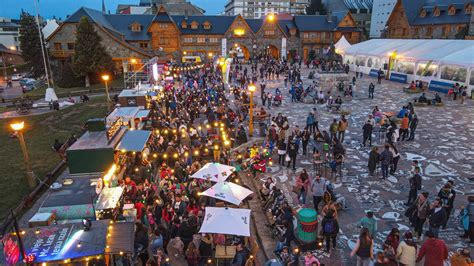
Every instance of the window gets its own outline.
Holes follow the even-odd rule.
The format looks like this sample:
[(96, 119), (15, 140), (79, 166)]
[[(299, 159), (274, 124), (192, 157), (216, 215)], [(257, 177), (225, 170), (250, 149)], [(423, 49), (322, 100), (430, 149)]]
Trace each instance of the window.
[(431, 76), (436, 77), (438, 72), (438, 65), (434, 64), (429, 64), (428, 66), (428, 62), (422, 62), (424, 63), (419, 63), (418, 66), (417, 73), (415, 73), (419, 76), (429, 77)]
[(133, 23), (131, 26), (131, 30), (134, 32), (138, 32), (141, 31), (141, 25), (138, 23)]
[(198, 27), (198, 23), (196, 21), (192, 21), (194, 22), (191, 22), (191, 29), (197, 29)]
[(168, 24), (166, 23), (159, 23), (159, 27), (162, 29), (164, 29), (168, 28)]
[(353, 64), (354, 62), (354, 57), (351, 55), (348, 55), (344, 56), (344, 59), (347, 64)]
[(441, 67), (441, 78), (446, 80), (450, 80), (458, 82), (465, 82), (466, 80), (467, 73), (467, 69), (463, 67), (452, 65), (446, 65)]
[(182, 29), (183, 28), (187, 28), (187, 23), (184, 19), (181, 24)]
[(270, 36), (275, 35), (275, 31), (273, 30), (265, 30), (265, 35)]
[(443, 36), (446, 37), (449, 35), (450, 31), (450, 26), (444, 26), (443, 29)]
[(67, 43), (67, 46), (68, 50), (74, 50), (74, 43)]
[(141, 42), (140, 44), (140, 48), (148, 48), (148, 43), (145, 42)]
[(357, 65), (361, 66), (365, 66), (366, 57), (364, 56), (356, 56), (355, 63)]
[(57, 50), (62, 50), (62, 44), (60, 43), (54, 43), (54, 49)]
[(218, 43), (219, 41), (220, 40), (216, 37), (211, 37), (210, 39), (209, 37), (209, 42), (212, 43)]
[(456, 8), (454, 6), (450, 6), (448, 11), (448, 15), (450, 15), (451, 16), (456, 14)]
[(465, 14), (470, 14), (468, 15), (472, 14), (472, 5), (473, 4), (469, 3), (465, 5)]
[(167, 37), (159, 37), (159, 42), (157, 42), (161, 45), (169, 45), (170, 43), (170, 39)]
[(14, 37), (14, 41), (17, 42), (18, 41), (18, 37)]
[(206, 42), (206, 38), (204, 37), (197, 37), (197, 43), (205, 43)]
[(471, 70), (469, 85), (474, 85), (474, 69)]
[(308, 39), (309, 37), (308, 33), (303, 33), (303, 37), (304, 39)]
[(423, 9), (420, 14), (420, 17), (424, 18), (424, 16), (425, 18), (427, 14), (426, 10)]
[(398, 61), (397, 64), (396, 68), (396, 72), (407, 74), (414, 74), (415, 63), (414, 62)]
[(193, 38), (191, 37), (185, 37), (184, 40), (185, 43), (193, 43)]
[(432, 27), (427, 27), (426, 31), (426, 35), (429, 36), (433, 35), (432, 34), (432, 30), (433, 31)]
[(326, 39), (329, 40), (331, 35), (330, 32), (325, 32), (324, 34)]
[(435, 8), (433, 15), (433, 16), (437, 17), (440, 16), (440, 12), (441, 13), (439, 8)]
[(211, 29), (211, 24), (207, 21), (203, 23), (203, 28), (207, 30)]

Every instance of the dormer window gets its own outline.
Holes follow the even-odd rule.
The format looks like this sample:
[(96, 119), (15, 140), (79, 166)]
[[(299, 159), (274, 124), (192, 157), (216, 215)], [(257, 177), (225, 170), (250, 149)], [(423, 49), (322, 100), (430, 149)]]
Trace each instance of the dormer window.
[(142, 27), (141, 24), (140, 24), (136, 22), (134, 23), (132, 23), (131, 26), (131, 30), (134, 32), (138, 32), (142, 31)]
[(422, 17), (422, 18), (426, 17), (427, 13), (425, 9), (422, 9), (421, 14), (420, 12), (420, 17)]
[(210, 22), (206, 21), (203, 23), (203, 28), (207, 30), (211, 29), (211, 25)]
[(198, 29), (198, 22), (194, 21), (192, 22), (191, 23), (191, 29)]
[(185, 20), (183, 20), (181, 24), (181, 27), (185, 29), (186, 27), (187, 29), (187, 21)]
[(456, 8), (452, 5), (449, 7), (448, 14), (449, 15), (451, 16), (456, 14)]
[(441, 11), (440, 10), (437, 6), (434, 10), (433, 15), (433, 16), (437, 17), (440, 16)]
[(469, 15), (472, 14), (472, 8), (473, 8), (471, 3), (469, 3), (465, 5), (465, 14)]

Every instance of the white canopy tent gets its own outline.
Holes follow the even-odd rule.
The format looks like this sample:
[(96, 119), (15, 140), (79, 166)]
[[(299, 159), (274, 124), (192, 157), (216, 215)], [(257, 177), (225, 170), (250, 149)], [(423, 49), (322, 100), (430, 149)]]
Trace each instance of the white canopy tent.
[(208, 180), (214, 182), (223, 182), (235, 171), (234, 167), (218, 163), (208, 163), (205, 165), (199, 170), (195, 173), (191, 175), (191, 178), (201, 179)]
[(374, 72), (375, 76), (378, 69), (383, 69), (392, 59), (392, 67), (390, 71), (390, 79), (396, 81), (397, 79), (403, 82), (410, 82), (414, 80), (421, 80), (430, 83), (435, 80), (436, 86), (443, 86), (447, 88), (455, 83), (468, 86), (467, 94), (470, 95), (472, 89), (474, 89), (474, 40), (451, 40), (429, 39), (373, 39), (344, 48), (341, 48), (337, 50), (344, 55), (344, 63), (348, 63), (353, 71), (357, 67), (355, 66), (360, 65), (360, 71), (370, 75)]
[(230, 182), (221, 182), (216, 184), (200, 194), (211, 197), (228, 202), (233, 204), (238, 205), (247, 197), (253, 193), (252, 191), (246, 188)]
[(249, 209), (223, 208), (213, 207), (205, 207), (205, 215), (203, 223), (200, 229), (199, 233), (210, 233), (225, 234), (243, 236), (250, 236), (250, 214), (251, 210)]
[(345, 51), (347, 49), (352, 46), (347, 40), (345, 37), (346, 36), (342, 36), (339, 41), (335, 44), (335, 48), (337, 52), (341, 51)]

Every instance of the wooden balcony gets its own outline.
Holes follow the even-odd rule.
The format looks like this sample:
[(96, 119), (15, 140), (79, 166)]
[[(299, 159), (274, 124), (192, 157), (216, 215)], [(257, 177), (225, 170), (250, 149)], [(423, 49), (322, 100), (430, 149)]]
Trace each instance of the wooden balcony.
[(71, 56), (75, 53), (74, 52), (73, 50), (51, 50), (50, 52), (52, 57), (61, 58), (66, 58)]

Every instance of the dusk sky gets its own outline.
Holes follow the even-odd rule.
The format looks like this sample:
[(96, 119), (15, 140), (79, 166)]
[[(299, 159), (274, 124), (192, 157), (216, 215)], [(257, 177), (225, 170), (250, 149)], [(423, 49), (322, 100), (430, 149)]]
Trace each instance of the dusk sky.
[[(64, 19), (66, 16), (71, 14), (76, 11), (79, 7), (83, 6), (96, 9), (101, 10), (101, 0), (39, 0), (40, 15), (46, 18), (50, 18), (54, 16)], [(34, 15), (34, 0), (0, 0), (0, 17), (15, 18), (19, 18), (19, 15), (22, 9)], [(192, 3), (206, 10), (206, 14), (218, 14), (223, 11), (226, 0), (191, 0)], [(117, 4), (138, 4), (140, 0), (105, 0), (106, 7), (111, 13), (115, 13)]]

